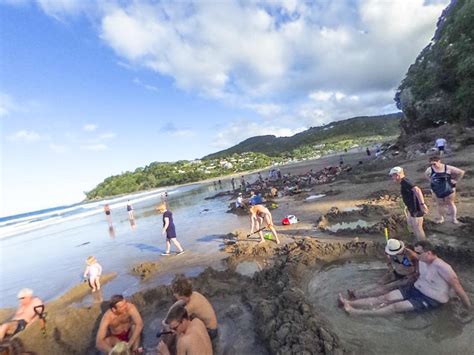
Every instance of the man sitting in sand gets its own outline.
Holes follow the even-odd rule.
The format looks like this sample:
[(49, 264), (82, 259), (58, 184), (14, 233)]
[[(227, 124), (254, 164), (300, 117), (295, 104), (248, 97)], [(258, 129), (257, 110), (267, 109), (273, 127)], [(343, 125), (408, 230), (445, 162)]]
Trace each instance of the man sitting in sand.
[(378, 297), (372, 297), (350, 301), (345, 299), (339, 293), (339, 302), (348, 314), (362, 315), (381, 316), (404, 312), (415, 311), (422, 311), (436, 308), (448, 302), (450, 297), (450, 290), (453, 289), (460, 298), (465, 307), (471, 309), (471, 302), (468, 296), (464, 290), (456, 274), (450, 265), (437, 256), (436, 252), (432, 244), (426, 241), (420, 241), (415, 244), (415, 252), (412, 254), (417, 257), (419, 261), (419, 277), (413, 286), (406, 286)]
[(40, 317), (44, 308), (43, 303), (38, 297), (33, 297), (33, 290), (26, 288), (20, 290), (17, 296), (19, 303), (18, 309), (10, 322), (3, 323), (0, 327), (0, 342), (7, 336), (12, 336), (25, 329), (27, 325), (33, 322)]
[(405, 247), (404, 242), (396, 239), (389, 239), (385, 248), (385, 252), (387, 261), (388, 271), (377, 285), (355, 290), (350, 288), (347, 292), (350, 299), (373, 297), (382, 295), (403, 286), (412, 285), (416, 281), (417, 275), (417, 268), (418, 260)]
[[(213, 354), (211, 342), (204, 323), (199, 318), (195, 318), (191, 320), (186, 309), (183, 305), (179, 305), (172, 308), (166, 318), (165, 321), (169, 326), (172, 331), (176, 332), (177, 336), (177, 355), (211, 355)], [(161, 355), (169, 355), (170, 352), (166, 344), (161, 340), (158, 346), (158, 350)]]
[(276, 231), (273, 225), (272, 216), (270, 212), (267, 208), (262, 205), (254, 205), (249, 208), (250, 217), (251, 221), (251, 234), (259, 230), (260, 243), (266, 242), (265, 241), (263, 234), (261, 225), (266, 222), (267, 226), (266, 227), (270, 229), (277, 244), (280, 244), (280, 242)]
[(177, 275), (173, 281), (172, 286), (172, 290), (175, 298), (179, 301), (183, 302), (188, 314), (192, 318), (198, 318), (203, 322), (207, 329), (209, 336), (212, 340), (216, 339), (218, 334), (217, 323), (217, 318), (214, 310), (211, 304), (204, 295), (198, 292), (193, 290), (191, 282), (183, 275)]
[(129, 302), (121, 295), (114, 295), (110, 300), (109, 307), (110, 309), (106, 311), (102, 318), (98, 331), (96, 339), (96, 347), (101, 351), (105, 353), (110, 352), (117, 343), (122, 341), (127, 343), (129, 348), (133, 351), (138, 351), (140, 340), (140, 335), (143, 328), (143, 321), (135, 305)]

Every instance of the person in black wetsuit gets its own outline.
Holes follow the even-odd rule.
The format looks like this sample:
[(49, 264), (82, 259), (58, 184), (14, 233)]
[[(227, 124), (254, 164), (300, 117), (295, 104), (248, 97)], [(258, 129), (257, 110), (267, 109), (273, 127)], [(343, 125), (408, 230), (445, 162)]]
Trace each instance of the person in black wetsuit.
[(389, 175), (391, 176), (392, 180), (400, 184), (401, 188), (401, 193), (403, 201), (406, 207), (405, 213), (407, 218), (407, 223), (410, 228), (411, 226), (412, 231), (415, 235), (418, 241), (427, 239), (423, 227), (423, 216), (428, 213), (428, 208), (425, 203), (423, 194), (420, 188), (409, 181), (405, 176), (403, 168), (399, 167), (395, 167), (390, 170)]

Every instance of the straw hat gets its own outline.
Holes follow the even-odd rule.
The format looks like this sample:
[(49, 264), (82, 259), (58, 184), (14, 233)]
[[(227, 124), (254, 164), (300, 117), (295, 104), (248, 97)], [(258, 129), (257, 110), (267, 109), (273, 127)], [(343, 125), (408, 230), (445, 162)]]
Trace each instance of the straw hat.
[(398, 254), (403, 251), (405, 247), (404, 242), (396, 239), (389, 239), (385, 248), (385, 253), (389, 255), (394, 255)]
[(91, 265), (95, 263), (97, 263), (97, 261), (95, 257), (93, 256), (89, 256), (86, 260), (87, 265)]

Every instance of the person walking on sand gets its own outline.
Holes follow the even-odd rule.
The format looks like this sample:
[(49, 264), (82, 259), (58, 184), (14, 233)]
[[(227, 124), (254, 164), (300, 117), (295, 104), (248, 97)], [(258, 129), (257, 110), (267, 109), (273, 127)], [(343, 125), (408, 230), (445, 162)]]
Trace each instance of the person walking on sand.
[(270, 212), (267, 208), (262, 205), (254, 205), (249, 208), (250, 217), (251, 223), (251, 234), (257, 231), (260, 237), (260, 243), (263, 243), (265, 241), (262, 230), (262, 224), (265, 223), (268, 225), (266, 227), (270, 229), (277, 244), (281, 244), (276, 231), (273, 225), (272, 216)]
[(100, 282), (100, 277), (102, 273), (102, 267), (97, 261), (95, 257), (91, 256), (89, 256), (86, 260), (87, 267), (86, 268), (83, 276), (85, 280), (88, 277), (89, 286), (91, 287), (93, 293), (94, 292), (100, 290), (101, 285)]
[(408, 286), (399, 288), (379, 297), (372, 297), (350, 301), (345, 299), (340, 293), (337, 301), (344, 308), (347, 313), (357, 315), (382, 316), (398, 313), (413, 311), (423, 311), (437, 308), (449, 301), (451, 289), (455, 291), (467, 309), (472, 307), (471, 302), (452, 267), (438, 256), (433, 245), (426, 241), (420, 241), (415, 244), (415, 250), (412, 254), (416, 256), (419, 261), (419, 277), (413, 286)]
[(109, 204), (106, 203), (104, 206), (104, 210), (109, 227), (109, 228), (113, 227), (111, 215), (111, 210)]
[(456, 184), (463, 178), (465, 171), (455, 167), (441, 163), (440, 157), (434, 156), (429, 159), (430, 165), (425, 172), (425, 176), (429, 179), (433, 198), (435, 199), (437, 207), (437, 215), (435, 219), (435, 223), (443, 223), (445, 219), (446, 209), (451, 218), (451, 222), (455, 224), (459, 223), (457, 219), (457, 209), (455, 204)]
[[(191, 318), (183, 305), (178, 305), (172, 308), (165, 319), (165, 323), (169, 325), (170, 329), (177, 334), (177, 355), (212, 355), (213, 353), (210, 337), (209, 337), (205, 324), (198, 318)], [(158, 350), (161, 355), (169, 355), (170, 353), (167, 345), (162, 340), (158, 345)]]
[(411, 227), (412, 231), (415, 235), (418, 241), (427, 239), (423, 227), (423, 216), (428, 213), (428, 208), (425, 203), (423, 194), (420, 188), (409, 181), (405, 176), (403, 168), (396, 166), (389, 171), (389, 175), (391, 176), (392, 180), (400, 184), (402, 199), (408, 212), (405, 212), (408, 226)]
[(42, 316), (42, 309), (39, 313), (40, 308), (44, 309), (43, 301), (37, 297), (33, 297), (33, 292), (31, 289), (25, 288), (20, 290), (17, 296), (19, 303), (17, 310), (11, 321), (6, 322), (0, 325), (0, 341), (4, 340), (5, 336), (13, 336), (26, 328), (26, 326), (34, 322), (34, 321)]
[(435, 146), (438, 150), (440, 156), (442, 156), (444, 154), (446, 146), (447, 140), (443, 138), (437, 138), (435, 142)]
[(172, 212), (168, 210), (166, 204), (162, 203), (156, 208), (163, 216), (163, 223), (162, 234), (165, 235), (166, 233), (166, 252), (161, 254), (165, 256), (170, 256), (171, 240), (178, 250), (177, 256), (185, 252), (181, 245), (177, 239), (176, 231), (174, 222)]
[(136, 352), (139, 347), (140, 337), (143, 327), (143, 320), (135, 305), (129, 302), (121, 295), (115, 295), (110, 298), (109, 308), (104, 314), (100, 323), (96, 338), (96, 348), (105, 353), (109, 353), (114, 347), (118, 343), (122, 341), (127, 343), (129, 349)]
[(128, 214), (130, 220), (134, 220), (134, 213), (133, 206), (131, 204), (129, 199), (127, 202), (127, 206), (126, 206)]

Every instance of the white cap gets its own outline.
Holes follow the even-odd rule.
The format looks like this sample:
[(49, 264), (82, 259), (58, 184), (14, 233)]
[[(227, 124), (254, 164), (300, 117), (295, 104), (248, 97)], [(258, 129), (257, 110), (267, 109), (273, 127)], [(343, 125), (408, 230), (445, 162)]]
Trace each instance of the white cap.
[(389, 171), (389, 175), (397, 174), (401, 174), (399, 173), (403, 172), (403, 168), (396, 166), (398, 167), (394, 167)]
[(17, 297), (19, 299), (26, 297), (32, 297), (34, 291), (28, 288), (23, 288), (18, 292)]

